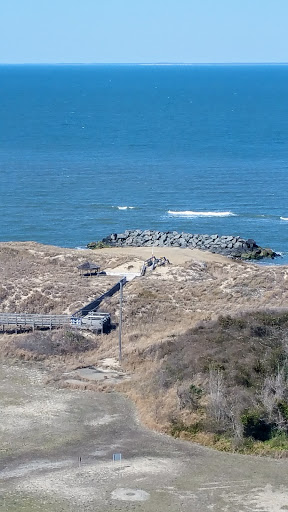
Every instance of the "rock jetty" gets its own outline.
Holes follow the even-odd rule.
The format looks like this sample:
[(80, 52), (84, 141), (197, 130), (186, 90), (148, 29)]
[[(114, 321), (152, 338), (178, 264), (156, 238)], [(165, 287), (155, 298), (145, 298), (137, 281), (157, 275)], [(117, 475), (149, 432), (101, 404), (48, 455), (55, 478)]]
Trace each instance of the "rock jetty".
[(244, 239), (238, 236), (225, 236), (201, 234), (179, 233), (175, 231), (168, 231), (164, 232), (147, 230), (137, 230), (127, 230), (123, 233), (118, 234), (114, 233), (106, 237), (101, 241), (88, 243), (87, 247), (91, 249), (101, 248), (105, 246), (120, 247), (143, 247), (165, 247), (196, 248), (202, 250), (224, 255), (232, 258), (253, 259), (273, 258), (278, 255), (272, 249), (259, 247), (253, 239)]

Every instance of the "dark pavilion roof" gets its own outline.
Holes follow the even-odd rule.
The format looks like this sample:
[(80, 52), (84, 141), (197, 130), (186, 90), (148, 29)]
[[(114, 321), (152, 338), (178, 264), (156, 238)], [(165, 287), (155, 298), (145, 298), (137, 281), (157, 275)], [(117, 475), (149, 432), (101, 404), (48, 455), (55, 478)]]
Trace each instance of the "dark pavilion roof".
[(86, 261), (88, 262), (86, 262), (82, 264), (77, 267), (80, 270), (89, 270), (87, 271), (94, 270), (99, 270), (100, 268), (100, 266), (99, 265)]

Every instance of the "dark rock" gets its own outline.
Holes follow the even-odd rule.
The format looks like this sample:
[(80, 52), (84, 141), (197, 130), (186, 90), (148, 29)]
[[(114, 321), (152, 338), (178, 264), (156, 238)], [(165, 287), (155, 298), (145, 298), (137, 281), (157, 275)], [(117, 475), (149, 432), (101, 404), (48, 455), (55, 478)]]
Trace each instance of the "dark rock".
[(175, 231), (168, 231), (164, 232), (149, 230), (125, 230), (125, 232), (118, 234), (114, 233), (106, 237), (101, 242), (92, 242), (87, 245), (88, 248), (98, 248), (99, 244), (109, 246), (146, 246), (150, 247), (154, 245), (158, 247), (162, 246), (198, 248), (202, 250), (208, 250), (212, 252), (222, 254), (230, 257), (248, 260), (267, 258), (273, 258), (278, 255), (272, 249), (259, 247), (253, 239), (246, 240), (238, 236), (225, 236), (202, 234), (179, 233)]
[(255, 241), (253, 240), (255, 239), (248, 239), (246, 242), (246, 243), (249, 248), (258, 247)]

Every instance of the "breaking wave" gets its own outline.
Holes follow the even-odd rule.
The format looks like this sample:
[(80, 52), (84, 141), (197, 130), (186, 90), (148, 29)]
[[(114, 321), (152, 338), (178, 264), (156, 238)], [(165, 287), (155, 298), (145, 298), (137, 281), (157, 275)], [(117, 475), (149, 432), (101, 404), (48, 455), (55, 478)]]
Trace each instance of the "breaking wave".
[(169, 209), (168, 214), (177, 216), (198, 217), (223, 217), (235, 216), (237, 215), (230, 211), (219, 211), (215, 212), (209, 211), (174, 211), (170, 210)]
[(286, 221), (288, 221), (288, 217), (282, 217), (281, 215), (280, 219)]
[(118, 208), (116, 209), (121, 210), (133, 209), (136, 207), (130, 206), (113, 206), (113, 208)]

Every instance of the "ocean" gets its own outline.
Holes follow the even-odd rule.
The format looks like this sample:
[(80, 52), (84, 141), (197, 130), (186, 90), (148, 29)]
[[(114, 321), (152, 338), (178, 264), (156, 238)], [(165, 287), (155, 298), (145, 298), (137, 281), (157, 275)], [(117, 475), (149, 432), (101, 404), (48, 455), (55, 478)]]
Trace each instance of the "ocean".
[(67, 247), (82, 247), (111, 233), (137, 228), (226, 235), (239, 235), (246, 238), (254, 238), (259, 245), (270, 247), (284, 255), (275, 262), (288, 264), (288, 65), (276, 65), (166, 65), (1, 65), (0, 70), (0, 188), (1, 194), (0, 241), (30, 240)]

